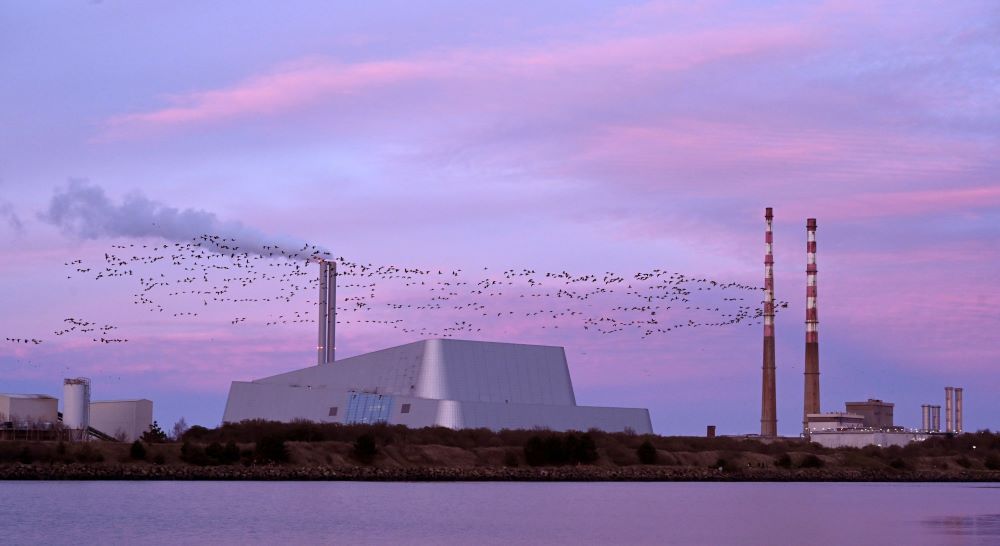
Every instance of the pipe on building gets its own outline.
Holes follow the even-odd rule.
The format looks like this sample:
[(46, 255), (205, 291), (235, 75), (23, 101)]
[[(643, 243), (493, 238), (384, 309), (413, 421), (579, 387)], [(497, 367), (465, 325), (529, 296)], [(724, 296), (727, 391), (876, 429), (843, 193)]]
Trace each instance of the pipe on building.
[(765, 212), (766, 227), (765, 231), (764, 284), (765, 295), (764, 304), (763, 356), (762, 377), (761, 436), (767, 438), (777, 437), (776, 400), (775, 330), (774, 322), (773, 232), (772, 230), (773, 212), (771, 207), (766, 207)]

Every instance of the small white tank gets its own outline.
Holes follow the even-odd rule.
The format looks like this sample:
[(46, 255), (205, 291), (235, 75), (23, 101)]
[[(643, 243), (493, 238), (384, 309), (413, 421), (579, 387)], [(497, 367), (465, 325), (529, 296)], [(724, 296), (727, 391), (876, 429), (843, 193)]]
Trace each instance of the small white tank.
[[(90, 392), (90, 380), (86, 378), (65, 378), (64, 383), (64, 396), (63, 423), (65, 427), (74, 430), (85, 431), (89, 426)], [(86, 439), (86, 434), (82, 433), (81, 437)]]

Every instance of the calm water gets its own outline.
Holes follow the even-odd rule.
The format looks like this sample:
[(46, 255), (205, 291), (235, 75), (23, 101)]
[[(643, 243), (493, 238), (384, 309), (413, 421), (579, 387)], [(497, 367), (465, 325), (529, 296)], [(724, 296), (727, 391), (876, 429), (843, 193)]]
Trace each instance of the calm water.
[(0, 544), (282, 544), (335, 543), (386, 544), (808, 544), (1000, 544), (1000, 486), (993, 484), (959, 484), (577, 483), (382, 483), (314, 482), (0, 482)]

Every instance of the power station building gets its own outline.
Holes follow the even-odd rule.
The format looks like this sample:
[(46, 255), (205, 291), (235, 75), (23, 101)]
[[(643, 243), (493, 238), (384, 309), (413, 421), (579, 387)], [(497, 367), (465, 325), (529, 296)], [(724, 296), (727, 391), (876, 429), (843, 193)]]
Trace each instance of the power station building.
[(289, 422), (297, 419), (344, 424), (385, 422), (417, 428), (432, 426), (455, 428), (586, 430), (653, 432), (648, 409), (577, 406), (563, 347), (447, 339), (428, 339), (334, 361), (335, 290), (335, 263), (320, 262), (319, 337), (317, 365), (252, 381), (233, 381), (222, 421), (228, 422), (258, 419)]
[(429, 339), (252, 381), (232, 383), (223, 419), (226, 423), (260, 418), (288, 422), (296, 419), (347, 424), (384, 422), (414, 427), (441, 426), (451, 428), (586, 430), (593, 428), (610, 431), (633, 430), (638, 433), (652, 433), (648, 409), (577, 406), (564, 351), (562, 347), (443, 339)]

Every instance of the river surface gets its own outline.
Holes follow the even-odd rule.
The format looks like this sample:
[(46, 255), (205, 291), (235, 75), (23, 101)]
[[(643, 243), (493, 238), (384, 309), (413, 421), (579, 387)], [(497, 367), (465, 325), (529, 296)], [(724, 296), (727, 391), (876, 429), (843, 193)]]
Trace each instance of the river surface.
[(1000, 484), (775, 483), (397, 483), (343, 482), (58, 482), (0, 481), (0, 544), (278, 544), (473, 544), (688, 544), (791, 545), (888, 544), (1000, 545)]

